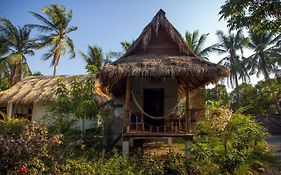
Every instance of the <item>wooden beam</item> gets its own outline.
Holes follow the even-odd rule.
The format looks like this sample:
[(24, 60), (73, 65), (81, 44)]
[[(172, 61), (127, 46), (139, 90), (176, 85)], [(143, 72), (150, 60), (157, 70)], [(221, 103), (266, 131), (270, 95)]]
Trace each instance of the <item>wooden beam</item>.
[(191, 123), (190, 107), (190, 89), (187, 83), (186, 84), (186, 89), (185, 87), (186, 96), (185, 111), (186, 117), (185, 115), (186, 119), (185, 124), (186, 131), (187, 133), (191, 133), (192, 132)]
[(123, 132), (129, 132), (130, 128), (130, 118), (131, 112), (130, 110), (131, 106), (130, 108), (131, 100), (130, 102), (131, 92), (131, 86), (130, 77), (126, 77), (126, 87), (125, 102), (125, 112), (124, 121), (123, 128)]

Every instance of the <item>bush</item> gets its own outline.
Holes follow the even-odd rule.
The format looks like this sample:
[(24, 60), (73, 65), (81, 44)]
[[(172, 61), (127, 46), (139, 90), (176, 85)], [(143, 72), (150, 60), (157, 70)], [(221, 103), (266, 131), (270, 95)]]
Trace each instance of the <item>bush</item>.
[(196, 134), (194, 138), (194, 143), (192, 149), (194, 170), (200, 174), (205, 172), (213, 174), (220, 173), (228, 174), (226, 173), (235, 174), (242, 166), (244, 172), (246, 167), (248, 167), (248, 171), (254, 164), (254, 162), (261, 160), (261, 157), (254, 156), (258, 153), (256, 152), (266, 153), (265, 146), (265, 138), (267, 134), (266, 130), (261, 126), (250, 116), (243, 115), (239, 112), (233, 113), (227, 108), (217, 108), (214, 104), (216, 103), (209, 103), (206, 113), (206, 118), (199, 121), (196, 126)]
[(41, 123), (30, 122), (25, 120), (7, 118), (0, 121), (0, 128), (1, 132), (0, 137), (0, 172), (5, 174), (16, 173), (20, 171), (23, 166), (28, 167), (36, 167), (36, 169), (41, 169), (41, 171), (46, 170), (45, 165), (52, 164), (52, 157), (48, 151), (54, 148), (61, 143), (61, 135), (55, 135), (49, 138), (47, 134), (47, 129), (45, 125)]

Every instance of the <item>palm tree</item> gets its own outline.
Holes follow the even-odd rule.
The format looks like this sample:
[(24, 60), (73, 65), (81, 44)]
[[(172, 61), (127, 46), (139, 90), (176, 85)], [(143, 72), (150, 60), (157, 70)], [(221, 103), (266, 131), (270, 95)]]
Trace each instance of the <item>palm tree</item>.
[(15, 27), (8, 19), (0, 18), (0, 33), (2, 37), (1, 42), (1, 51), (2, 53), (1, 64), (5, 72), (10, 74), (10, 81), (9, 86), (11, 86), (21, 80), (24, 75), (24, 73), (30, 73), (30, 70), (27, 64), (25, 55), (34, 55), (34, 50), (33, 50), (36, 46), (34, 40), (30, 39), (30, 35), (31, 29), (28, 25), (24, 25), (23, 27)]
[(228, 84), (230, 84), (232, 88), (234, 87), (234, 83), (235, 83), (235, 87), (238, 87), (238, 79), (242, 79), (242, 81), (246, 81), (250, 79), (244, 65), (244, 61), (240, 59), (240, 56), (236, 53), (240, 51), (242, 55), (241, 58), (243, 58), (243, 49), (247, 44), (247, 39), (243, 36), (242, 31), (243, 30), (238, 30), (236, 34), (229, 32), (228, 35), (225, 34), (221, 31), (217, 31), (217, 33), (216, 34), (219, 40), (219, 43), (215, 44), (213, 47), (214, 51), (218, 52), (220, 54), (228, 54), (223, 59), (219, 61), (219, 64), (221, 64), (230, 69), (230, 75), (228, 78)]
[(87, 54), (86, 54), (81, 51), (79, 51), (79, 52), (83, 59), (86, 63), (87, 64), (86, 67), (87, 70), (92, 73), (95, 73), (101, 69), (104, 59), (103, 53), (101, 48), (100, 48), (96, 46), (88, 46), (88, 50)]
[(9, 50), (8, 49), (8, 40), (1, 35), (0, 36), (0, 91), (7, 88), (2, 87), (7, 85), (3, 85), (5, 80), (5, 79), (10, 77), (9, 73), (9, 69), (7, 63), (5, 59), (5, 55), (7, 54)]
[(248, 47), (253, 50), (254, 50), (255, 53), (249, 57), (248, 56), (247, 62), (247, 66), (250, 70), (250, 74), (255, 74), (256, 72), (258, 77), (259, 76), (261, 72), (267, 81), (269, 78), (269, 74), (274, 72), (277, 68), (277, 67), (276, 63), (280, 65), (281, 65), (281, 47), (276, 44), (280, 41), (281, 35), (275, 36), (271, 33), (267, 32), (262, 32), (256, 33), (251, 30), (249, 32), (249, 43)]
[(197, 30), (191, 33), (187, 31), (185, 35), (185, 40), (186, 44), (196, 55), (205, 59), (209, 59), (207, 57), (209, 53), (213, 51), (213, 46), (210, 46), (203, 49), (203, 47), (207, 38), (207, 36), (210, 34), (203, 34), (199, 36), (199, 31)]
[(48, 52), (43, 55), (43, 59), (46, 60), (50, 59), (52, 56), (52, 65), (54, 69), (53, 74), (55, 77), (56, 73), (56, 68), (59, 62), (60, 57), (65, 54), (68, 49), (70, 55), (70, 59), (75, 57), (74, 45), (72, 39), (67, 35), (77, 30), (77, 26), (68, 26), (72, 18), (72, 12), (71, 10), (67, 13), (64, 6), (59, 7), (57, 4), (53, 4), (49, 7), (44, 7), (43, 12), (46, 16), (46, 17), (34, 12), (30, 12), (33, 16), (39, 20), (43, 24), (31, 24), (30, 27), (36, 28), (42, 32), (48, 33), (48, 35), (41, 35), (38, 37), (39, 43), (38, 42), (39, 48), (48, 46), (52, 48)]
[(128, 50), (131, 46), (134, 41), (134, 40), (131, 41), (133, 42), (123, 41), (120, 43), (122, 47), (124, 54), (127, 50), (128, 52)]

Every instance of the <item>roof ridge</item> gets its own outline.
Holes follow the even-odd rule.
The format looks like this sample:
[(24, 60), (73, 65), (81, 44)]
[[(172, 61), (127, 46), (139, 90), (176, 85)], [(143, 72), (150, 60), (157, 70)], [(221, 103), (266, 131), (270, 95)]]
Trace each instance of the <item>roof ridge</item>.
[(143, 30), (142, 32), (137, 39), (133, 42), (131, 46), (127, 51), (121, 58), (130, 55), (132, 55), (135, 50), (139, 45), (143, 45), (142, 49), (143, 48), (146, 49), (151, 39), (152, 32), (156, 32), (157, 35), (159, 28), (160, 24), (165, 29), (166, 33), (170, 36), (172, 40), (178, 47), (180, 52), (184, 54), (185, 55), (192, 56), (196, 56), (190, 48), (186, 45), (184, 40), (180, 33), (177, 30), (169, 21), (166, 16), (166, 14), (164, 10), (160, 9), (153, 18)]

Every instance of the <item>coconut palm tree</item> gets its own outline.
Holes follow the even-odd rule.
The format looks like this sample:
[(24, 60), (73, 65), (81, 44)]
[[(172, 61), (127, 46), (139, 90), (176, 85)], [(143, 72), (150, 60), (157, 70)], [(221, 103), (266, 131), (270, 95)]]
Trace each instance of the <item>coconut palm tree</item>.
[(6, 82), (5, 84), (4, 82), (6, 78), (7, 80), (10, 76), (9, 73), (9, 69), (5, 59), (5, 56), (8, 52), (8, 40), (1, 35), (0, 36), (0, 91), (7, 88)]
[(44, 7), (42, 11), (46, 16), (46, 17), (34, 12), (30, 12), (33, 16), (39, 20), (43, 24), (31, 24), (30, 26), (39, 30), (42, 32), (47, 33), (47, 35), (40, 35), (38, 38), (39, 43), (38, 44), (39, 48), (45, 47), (47, 46), (52, 48), (48, 52), (43, 55), (43, 59), (46, 60), (50, 59), (52, 56), (52, 65), (54, 69), (53, 74), (55, 77), (56, 73), (56, 69), (59, 62), (60, 57), (65, 54), (68, 49), (69, 54), (71, 59), (75, 57), (74, 45), (72, 39), (67, 35), (77, 30), (77, 26), (68, 26), (72, 18), (72, 11), (67, 12), (64, 6), (59, 7), (56, 3), (48, 7)]
[(24, 25), (23, 27), (15, 27), (8, 19), (0, 18), (0, 35), (2, 36), (1, 43), (1, 53), (3, 57), (1, 59), (1, 63), (3, 70), (4, 71), (10, 75), (10, 81), (9, 85), (11, 86), (21, 80), (24, 75), (24, 74), (28, 74), (31, 72), (27, 64), (26, 59), (26, 55), (34, 55), (34, 50), (33, 50), (36, 46), (34, 40), (30, 39), (30, 35), (31, 29), (28, 25)]
[(120, 43), (122, 47), (124, 53), (129, 49), (134, 41), (133, 39), (132, 41), (133, 42), (123, 41)]
[(185, 35), (185, 40), (186, 44), (196, 55), (205, 59), (209, 59), (207, 57), (209, 53), (213, 51), (213, 46), (208, 46), (210, 47), (203, 48), (208, 35), (210, 34), (203, 34), (199, 36), (199, 31), (197, 30), (191, 33), (187, 31)]
[[(219, 42), (213, 46), (214, 51), (218, 52), (220, 54), (227, 54), (223, 59), (219, 61), (219, 64), (221, 64), (230, 69), (230, 75), (227, 80), (228, 80), (228, 85), (229, 83), (233, 89), (234, 85), (238, 88), (238, 79), (241, 79), (246, 82), (249, 78), (248, 74), (246, 68), (245, 70), (244, 61), (240, 59), (243, 58), (243, 49), (247, 44), (247, 39), (243, 36), (242, 31), (243, 30), (239, 30), (234, 34), (230, 32), (229, 31), (228, 35), (223, 33), (222, 31), (217, 31), (216, 35), (218, 36)], [(240, 52), (241, 56), (238, 55), (238, 52)]]
[(250, 70), (250, 74), (254, 74), (257, 73), (258, 78), (261, 72), (267, 81), (269, 78), (270, 73), (274, 73), (274, 71), (278, 68), (277, 64), (281, 65), (281, 46), (276, 44), (280, 41), (281, 35), (280, 33), (278, 36), (274, 36), (274, 34), (267, 32), (262, 32), (256, 33), (251, 30), (249, 32), (249, 43), (248, 47), (254, 51), (254, 55), (253, 53), (250, 57), (248, 57), (246, 64), (247, 64), (247, 68)]
[(92, 73), (95, 73), (101, 69), (104, 59), (103, 53), (101, 48), (97, 46), (88, 46), (88, 50), (87, 54), (86, 54), (81, 51), (79, 51), (79, 52), (83, 59), (86, 63), (87, 64), (86, 67), (87, 70)]

